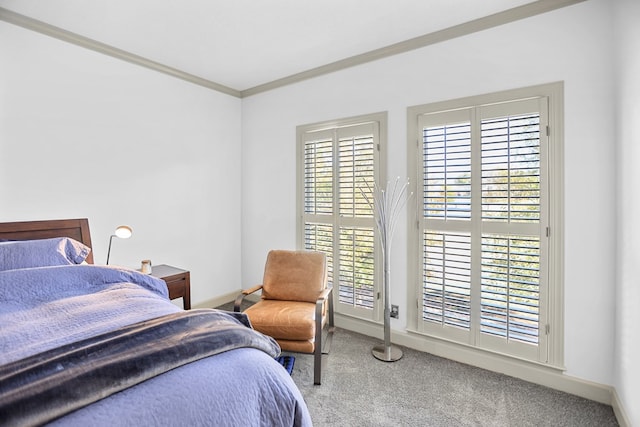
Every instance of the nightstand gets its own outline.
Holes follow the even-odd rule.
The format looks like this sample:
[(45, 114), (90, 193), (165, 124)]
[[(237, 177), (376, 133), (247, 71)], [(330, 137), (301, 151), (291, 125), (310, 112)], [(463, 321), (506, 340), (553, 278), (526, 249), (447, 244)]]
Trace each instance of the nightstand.
[(153, 265), (151, 275), (164, 280), (167, 285), (170, 299), (183, 298), (183, 308), (187, 310), (191, 309), (190, 292), (190, 271), (184, 270), (167, 265), (162, 264), (160, 265)]

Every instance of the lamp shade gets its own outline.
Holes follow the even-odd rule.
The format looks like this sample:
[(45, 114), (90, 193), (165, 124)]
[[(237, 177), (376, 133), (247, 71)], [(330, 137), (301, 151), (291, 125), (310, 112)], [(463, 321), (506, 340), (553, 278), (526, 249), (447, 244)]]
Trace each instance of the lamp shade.
[(131, 227), (125, 225), (121, 225), (116, 228), (115, 232), (115, 236), (125, 239), (131, 237), (132, 233), (132, 231)]

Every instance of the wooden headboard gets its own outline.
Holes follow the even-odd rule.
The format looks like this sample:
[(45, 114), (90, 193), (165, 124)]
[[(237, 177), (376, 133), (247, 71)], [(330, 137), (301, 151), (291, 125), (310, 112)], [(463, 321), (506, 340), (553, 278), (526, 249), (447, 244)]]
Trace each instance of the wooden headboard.
[[(92, 247), (88, 219), (83, 218), (81, 219), (47, 220), (37, 221), (11, 222), (0, 223), (0, 239), (19, 240), (26, 240), (41, 239), (59, 237), (69, 237), (82, 243), (89, 247)], [(90, 252), (86, 259), (86, 263), (93, 264), (93, 252)]]

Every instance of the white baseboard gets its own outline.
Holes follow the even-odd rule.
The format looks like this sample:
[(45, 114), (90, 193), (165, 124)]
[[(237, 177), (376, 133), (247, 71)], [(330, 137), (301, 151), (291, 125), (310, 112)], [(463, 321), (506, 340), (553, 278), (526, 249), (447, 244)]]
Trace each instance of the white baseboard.
[[(614, 390), (611, 386), (599, 384), (564, 374), (561, 370), (542, 366), (462, 345), (412, 333), (391, 330), (391, 339), (393, 343), (448, 359), (518, 378), (532, 383), (548, 387), (612, 406), (612, 395)], [(383, 339), (383, 328), (378, 324), (359, 319), (341, 315), (336, 313), (335, 321), (336, 326), (366, 335)]]
[(213, 308), (227, 303), (230, 301), (234, 301), (235, 299), (241, 291), (239, 290), (218, 297), (201, 302), (197, 304), (193, 305), (193, 308)]
[(612, 394), (611, 405), (617, 420), (620, 427), (631, 427), (631, 423), (623, 407), (615, 388), (612, 388)]
[(245, 300), (249, 301), (254, 303), (259, 301), (261, 298), (261, 293), (254, 293), (245, 297)]
[[(208, 308), (217, 307), (221, 305), (225, 304), (231, 301), (235, 301), (236, 297), (243, 291), (238, 290), (212, 299), (201, 302), (197, 304), (193, 305), (193, 308)], [(252, 294), (245, 297), (245, 299), (249, 301), (256, 302), (260, 299), (260, 294)]]

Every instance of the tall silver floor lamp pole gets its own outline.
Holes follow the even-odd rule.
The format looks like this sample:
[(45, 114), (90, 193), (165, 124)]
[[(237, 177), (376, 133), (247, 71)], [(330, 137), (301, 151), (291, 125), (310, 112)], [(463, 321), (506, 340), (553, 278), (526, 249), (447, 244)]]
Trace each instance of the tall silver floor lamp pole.
[(392, 187), (388, 182), (386, 190), (374, 185), (373, 189), (369, 188), (372, 199), (363, 192), (365, 198), (374, 211), (376, 224), (378, 230), (383, 253), (383, 272), (384, 324), (384, 344), (375, 346), (372, 350), (373, 356), (382, 361), (391, 362), (399, 360), (403, 355), (402, 350), (391, 344), (390, 321), (391, 308), (390, 293), (390, 269), (391, 241), (397, 217), (412, 193), (407, 196), (408, 182), (400, 183), (399, 176)]

